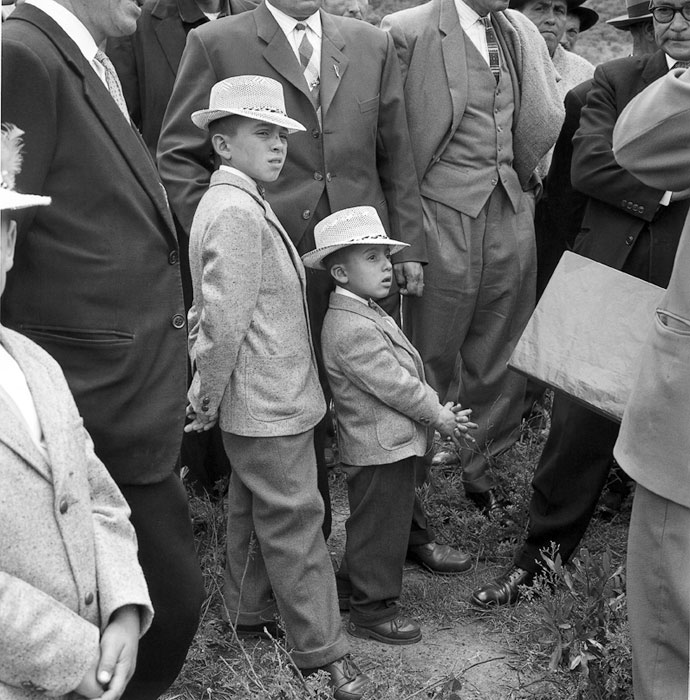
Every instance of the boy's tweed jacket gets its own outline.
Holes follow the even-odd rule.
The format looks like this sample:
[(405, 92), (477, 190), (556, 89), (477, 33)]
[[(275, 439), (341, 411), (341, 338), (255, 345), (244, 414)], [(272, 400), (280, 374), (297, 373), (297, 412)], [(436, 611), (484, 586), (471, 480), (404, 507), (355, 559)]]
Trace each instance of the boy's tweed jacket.
[(149, 628), (152, 612), (143, 574), (138, 564), (136, 537), (128, 518), (129, 508), (102, 463), (98, 460), (60, 368), (50, 356), (26, 338), (0, 326), (0, 342), (21, 367), (34, 400), (50, 461), (46, 460), (30, 438), (28, 429), (4, 398), (0, 397), (0, 528), (2, 543), (0, 550), (0, 699), (13, 700), (39, 697), (43, 692), (50, 696), (63, 696), (79, 684), (99, 652), (100, 632), (116, 609), (132, 603), (142, 607), (142, 632)]
[(200, 202), (192, 226), (190, 240), (190, 262), (195, 302), (189, 313), (190, 355), (197, 370), (188, 396), (196, 412), (220, 410), (221, 430), (244, 436), (275, 436), (299, 434), (313, 428), (325, 413), (325, 403), (319, 383), (309, 328), (305, 294), (305, 273), (299, 255), (272, 210), (255, 185), (230, 172), (219, 170), (212, 175), (209, 189)]
[(414, 455), (421, 456), (426, 452), (430, 428), (435, 422), (441, 408), (437, 394), (425, 381), (423, 364), (418, 353), (400, 329), (384, 311), (375, 305), (369, 306), (345, 295), (332, 293), (321, 336), (325, 364), (336, 407), (341, 457), (343, 464), (355, 466), (388, 464)]

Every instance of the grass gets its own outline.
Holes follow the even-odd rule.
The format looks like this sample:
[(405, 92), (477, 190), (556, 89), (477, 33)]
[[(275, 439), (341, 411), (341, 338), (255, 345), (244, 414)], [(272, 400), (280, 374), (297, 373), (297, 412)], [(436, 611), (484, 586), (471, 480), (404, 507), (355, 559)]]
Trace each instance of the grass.
[[(556, 553), (550, 552), (551, 571), (537, 587), (538, 596), (528, 596), (516, 606), (488, 612), (477, 611), (467, 601), (471, 590), (509, 565), (525, 530), (531, 477), (545, 439), (543, 425), (526, 426), (520, 441), (493, 466), (498, 483), (514, 504), (510, 509), (514, 523), (507, 528), (486, 520), (465, 498), (457, 469), (447, 467), (435, 468), (422, 495), (439, 539), (471, 553), (476, 564), (468, 574), (455, 577), (434, 576), (411, 564), (405, 571), (401, 603), (405, 612), (422, 623), (425, 637), (422, 643), (409, 647), (396, 647), (351, 639), (354, 658), (375, 683), (369, 700), (443, 700), (532, 698), (538, 700), (624, 700), (630, 697), (630, 656), (625, 609), (623, 562), (629, 507), (608, 522), (595, 518), (582, 544), (587, 548), (571, 566), (563, 568)], [(241, 641), (224, 619), (221, 593), (224, 552), (225, 522), (223, 505), (202, 497), (190, 496), (198, 550), (209, 594), (198, 632), (184, 668), (164, 700), (221, 700), (240, 699), (295, 700), (328, 698), (327, 679), (321, 674), (304, 681), (295, 674), (285, 649), (276, 641)], [(347, 503), (344, 477), (335, 468), (330, 477), (336, 525), (329, 546), (335, 561), (342, 554)]]

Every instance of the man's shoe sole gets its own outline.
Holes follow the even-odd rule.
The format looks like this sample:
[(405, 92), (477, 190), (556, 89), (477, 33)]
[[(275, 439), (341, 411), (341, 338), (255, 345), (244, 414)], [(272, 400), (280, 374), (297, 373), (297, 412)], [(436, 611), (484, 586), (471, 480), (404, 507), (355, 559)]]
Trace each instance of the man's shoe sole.
[(368, 628), (355, 625), (351, 622), (347, 627), (348, 633), (352, 636), (364, 639), (370, 639), (391, 645), (409, 645), (417, 643), (422, 640), (422, 635), (421, 630), (417, 636), (409, 638), (393, 638), (378, 633)]

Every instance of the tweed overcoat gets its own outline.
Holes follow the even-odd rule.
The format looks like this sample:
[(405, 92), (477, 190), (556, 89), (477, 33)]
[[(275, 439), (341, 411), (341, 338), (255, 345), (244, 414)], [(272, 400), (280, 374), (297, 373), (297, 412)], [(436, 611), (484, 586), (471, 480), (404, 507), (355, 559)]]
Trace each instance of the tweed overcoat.
[(221, 430), (243, 436), (279, 436), (303, 433), (315, 426), (325, 413), (325, 404), (318, 378), (307, 313), (304, 268), (295, 247), (256, 185), (233, 173), (219, 170), (212, 175), (210, 186), (197, 209), (190, 236), (190, 264), (194, 293), (194, 304), (189, 313), (190, 337), (190, 356), (197, 369), (188, 396), (197, 413), (203, 410), (204, 403), (209, 412), (220, 411)]
[(52, 196), (52, 206), (19, 211), (14, 269), (2, 299), (2, 323), (25, 334), (49, 352), (60, 364), (99, 456), (118, 484), (156, 484), (172, 474), (178, 456), (184, 419), (186, 380), (186, 326), (176, 233), (163, 187), (149, 153), (73, 40), (45, 13), (30, 4), (21, 4), (2, 26), (2, 121), (13, 123), (24, 131), (24, 163), (16, 185), (22, 191)]
[(379, 308), (374, 308), (341, 294), (332, 293), (321, 336), (324, 360), (336, 407), (340, 453), (343, 463), (354, 466), (389, 464), (412, 456), (423, 456), (427, 450), (430, 426), (434, 424), (441, 408), (436, 392), (426, 383), (423, 364), (419, 354), (392, 319)]
[(0, 397), (0, 530), (2, 541), (0, 552), (0, 697), (4, 700), (21, 700), (38, 697), (41, 690), (51, 696), (62, 696), (78, 685), (98, 654), (100, 632), (116, 609), (132, 603), (142, 607), (142, 634), (150, 624), (152, 612), (144, 578), (137, 560), (136, 536), (128, 519), (129, 507), (95, 453), (60, 368), (48, 354), (26, 338), (0, 326), (0, 342), (21, 367), (34, 400), (49, 457), (49, 462), (34, 444), (25, 425), (8, 403)]

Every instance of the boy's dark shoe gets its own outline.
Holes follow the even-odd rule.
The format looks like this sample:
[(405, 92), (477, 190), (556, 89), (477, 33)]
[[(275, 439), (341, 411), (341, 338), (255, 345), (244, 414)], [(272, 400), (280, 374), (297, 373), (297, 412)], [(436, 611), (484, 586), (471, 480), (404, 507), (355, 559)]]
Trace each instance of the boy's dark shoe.
[(432, 572), (440, 574), (454, 574), (463, 572), (469, 570), (472, 566), (472, 560), (471, 556), (444, 544), (440, 544), (436, 542), (432, 542), (424, 544), (409, 546), (407, 554), (408, 558), (419, 563)]
[(301, 669), (302, 676), (308, 676), (319, 670), (327, 672), (330, 676), (330, 684), (333, 690), (333, 696), (335, 700), (360, 700), (371, 685), (371, 681), (357, 666), (348, 654), (335, 661), (315, 669)]
[(372, 639), (386, 644), (399, 645), (413, 644), (419, 642), (422, 637), (421, 629), (415, 621), (408, 617), (401, 615), (394, 619), (371, 626), (359, 626), (352, 622), (348, 623), (347, 632), (353, 636), (366, 639)]
[(470, 598), (470, 602), (478, 607), (485, 608), (497, 607), (516, 603), (520, 597), (520, 586), (532, 586), (535, 574), (518, 567), (512, 567), (503, 574), (473, 592)]

